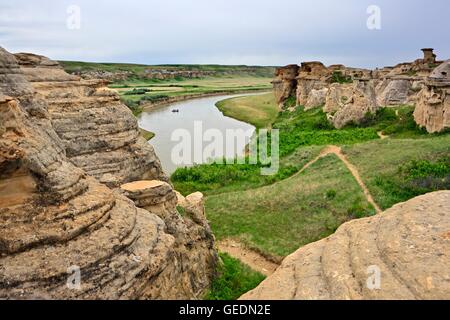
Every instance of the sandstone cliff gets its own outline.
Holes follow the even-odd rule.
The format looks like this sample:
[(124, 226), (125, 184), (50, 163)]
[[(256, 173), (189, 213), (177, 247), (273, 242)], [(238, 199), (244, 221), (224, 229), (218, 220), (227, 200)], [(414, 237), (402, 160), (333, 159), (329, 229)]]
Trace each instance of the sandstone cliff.
[[(214, 272), (217, 256), (214, 246), (214, 240), (203, 214), (201, 203), (195, 202), (196, 214), (179, 217), (174, 205), (171, 187), (163, 182), (165, 195), (158, 193), (150, 198), (159, 203), (160, 207), (144, 206), (147, 210), (139, 208), (121, 190), (112, 190), (87, 173), (84, 169), (100, 177), (97, 171), (87, 166), (87, 161), (93, 161), (93, 165), (104, 164), (104, 156), (117, 170), (109, 171), (118, 182), (130, 180), (139, 175), (134, 173), (127, 177), (127, 165), (139, 167), (138, 156), (149, 156), (151, 160), (144, 160), (141, 180), (149, 171), (151, 176), (162, 174), (157, 167), (158, 161), (152, 150), (145, 147), (141, 150), (135, 121), (110, 92), (66, 75), (57, 65), (42, 57), (26, 55), (13, 56), (0, 47), (0, 298), (27, 299), (33, 298), (54, 299), (198, 299), (208, 287)], [(68, 280), (80, 270), (80, 286), (67, 286)], [(97, 142), (90, 146), (101, 155), (88, 151), (86, 134), (92, 134), (90, 138)], [(121, 157), (132, 157), (132, 162), (117, 164)], [(76, 157), (89, 156), (85, 163)], [(109, 148), (119, 151), (111, 157)], [(36, 81), (32, 86), (27, 79)]]
[[(337, 128), (341, 128), (350, 123), (359, 123), (369, 113), (375, 113), (379, 108), (403, 105), (408, 104), (412, 105), (420, 103), (415, 116), (418, 124), (427, 128), (428, 132), (438, 132), (443, 130), (447, 127), (448, 117), (446, 110), (445, 94), (447, 86), (441, 83), (436, 86), (436, 80), (428, 79), (431, 73), (435, 74), (443, 71), (432, 72), (436, 68), (444, 68), (441, 61), (437, 61), (432, 49), (423, 49), (424, 57), (413, 62), (399, 64), (394, 67), (389, 67), (373, 70), (346, 67), (342, 65), (334, 65), (327, 67), (320, 62), (303, 62), (301, 66), (291, 65), (277, 69), (276, 77), (273, 83), (275, 96), (281, 108), (290, 97), (295, 98), (297, 105), (303, 106), (305, 110), (322, 107), (331, 123)], [(434, 108), (428, 107), (435, 104)]]
[(299, 68), (297, 65), (290, 65), (281, 68), (277, 68), (274, 81), (272, 83), (274, 88), (274, 92), (276, 100), (281, 106), (287, 99), (295, 93), (296, 87), (296, 83), (297, 85), (296, 79)]
[(67, 74), (57, 63), (44, 57), (31, 54), (15, 54), (22, 72), (39, 98), (46, 101), (51, 118), (52, 126), (62, 141), (66, 150), (66, 155), (75, 166), (82, 168), (85, 172), (111, 187), (117, 187), (123, 183), (142, 179), (149, 180), (168, 180), (167, 176), (163, 173), (159, 160), (155, 155), (153, 148), (140, 136), (136, 119), (132, 115), (131, 111), (121, 102), (119, 96), (113, 91), (106, 87), (107, 82), (100, 80), (83, 80), (76, 76)]
[(341, 226), (336, 233), (328, 238), (304, 247), (285, 259), (280, 268), (257, 288), (243, 296), (242, 299), (356, 299), (450, 299), (450, 191), (441, 191), (416, 198), (405, 203), (397, 205), (383, 213), (374, 217), (352, 221)]

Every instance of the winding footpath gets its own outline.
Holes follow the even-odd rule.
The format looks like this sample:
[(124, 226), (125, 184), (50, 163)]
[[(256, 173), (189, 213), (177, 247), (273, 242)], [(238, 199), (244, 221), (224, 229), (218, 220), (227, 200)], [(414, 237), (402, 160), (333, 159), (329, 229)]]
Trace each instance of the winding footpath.
[[(234, 258), (238, 259), (249, 266), (254, 270), (259, 272), (267, 276), (272, 275), (279, 266), (280, 265), (268, 259), (256, 251), (246, 248), (245, 246), (234, 240), (227, 239), (218, 243), (218, 247), (220, 251), (228, 254)], [(342, 151), (341, 147), (332, 145), (329, 145), (323, 149), (317, 157), (309, 162), (300, 170), (292, 176), (284, 180), (279, 181), (270, 186), (273, 186), (294, 178), (298, 176), (319, 160), (329, 155), (333, 154), (337, 156), (344, 164), (353, 176), (364, 193), (366, 199), (374, 208), (377, 214), (382, 213), (382, 210), (374, 200), (368, 189), (362, 179), (357, 168), (350, 162)]]

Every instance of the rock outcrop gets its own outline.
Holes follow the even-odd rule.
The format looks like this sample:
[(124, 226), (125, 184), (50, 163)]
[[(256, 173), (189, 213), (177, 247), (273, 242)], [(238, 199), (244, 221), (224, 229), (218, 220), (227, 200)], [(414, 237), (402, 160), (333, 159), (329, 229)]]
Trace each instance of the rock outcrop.
[(365, 118), (367, 114), (374, 114), (379, 108), (376, 99), (373, 81), (366, 81), (360, 80), (350, 84), (332, 84), (329, 89), (326, 98), (326, 102), (323, 109), (327, 114), (329, 120), (335, 127), (339, 129), (350, 123), (359, 123)]
[(285, 259), (280, 268), (257, 288), (243, 296), (242, 299), (268, 300), (279, 299), (335, 299), (339, 300), (384, 299), (450, 299), (450, 191), (442, 191), (419, 197), (398, 205), (375, 217), (352, 221), (341, 226), (336, 233), (328, 238), (304, 247)]
[(41, 56), (30, 54), (15, 54), (16, 58), (25, 77), (31, 84), (32, 88), (42, 100), (46, 101), (51, 118), (52, 126), (64, 144), (67, 156), (73, 164), (111, 187), (117, 187), (124, 183), (137, 180), (167, 180), (153, 149), (139, 133), (137, 121), (129, 109), (121, 101), (119, 96), (113, 91), (106, 87), (107, 82), (100, 80), (83, 80), (76, 76), (67, 74), (58, 63)]
[[(160, 276), (164, 279), (167, 279), (165, 284), (160, 287), (153, 285), (147, 289), (151, 295), (155, 295), (155, 291), (161, 291), (157, 294), (169, 298), (200, 297), (205, 288), (210, 284), (210, 278), (215, 272), (216, 262), (218, 258), (217, 253), (214, 248), (214, 238), (204, 213), (203, 195), (199, 193), (190, 195), (182, 200), (178, 199), (177, 194), (168, 183), (160, 181), (140, 181), (126, 184), (121, 187), (126, 196), (134, 201), (137, 207), (145, 209), (158, 215), (166, 224), (167, 230), (175, 239), (174, 247), (176, 258), (176, 263), (167, 266)], [(192, 270), (184, 273), (183, 270)], [(174, 287), (173, 283), (178, 283)], [(193, 268), (196, 273), (192, 272)]]
[[(291, 65), (277, 69), (276, 77), (273, 83), (275, 96), (282, 109), (288, 98), (295, 97), (297, 105), (303, 106), (306, 111), (313, 108), (322, 107), (331, 123), (337, 128), (341, 128), (350, 122), (359, 123), (369, 114), (376, 112), (379, 108), (395, 106), (416, 104), (421, 96), (423, 106), (425, 100), (435, 101), (429, 98), (434, 95), (436, 90), (419, 94), (425, 84), (427, 78), (436, 67), (442, 64), (441, 60), (437, 61), (432, 49), (422, 49), (424, 57), (413, 62), (399, 64), (394, 67), (387, 67), (380, 69), (372, 70), (356, 68), (351, 68), (341, 65), (324, 66), (321, 62), (303, 62), (301, 66)], [(424, 125), (426, 118), (438, 118), (433, 123), (446, 122), (445, 107), (437, 108), (433, 111), (429, 108), (422, 107), (416, 112), (418, 124), (425, 126), (433, 132), (442, 130), (446, 125), (439, 125), (435, 128), (431, 125)], [(444, 115), (443, 120), (439, 120), (440, 110)], [(435, 87), (428, 81), (428, 88)]]
[[(48, 111), (64, 106), (68, 108), (69, 125), (75, 126), (72, 116), (78, 112), (74, 107), (75, 96), (86, 103), (77, 105), (87, 107), (79, 112), (91, 112), (87, 106), (98, 107), (100, 102), (105, 100), (118, 106), (110, 97), (97, 94), (98, 89), (82, 84), (75, 86), (56, 80), (55, 87), (70, 88), (66, 98), (62, 91), (51, 88), (52, 94), (36, 94), (36, 86), (31, 85), (23, 71), (23, 56), (15, 57), (0, 47), (0, 299), (190, 299), (201, 298), (201, 294), (208, 288), (217, 259), (213, 244), (213, 238), (205, 220), (201, 225), (186, 217), (175, 224), (171, 220), (175, 213), (171, 197), (160, 196), (161, 208), (149, 207), (145, 210), (138, 207), (120, 191), (111, 189), (86, 173), (69, 155), (73, 141), (55, 130), (63, 120), (60, 113)], [(86, 119), (95, 124), (101, 116), (112, 117), (116, 115), (101, 112), (92, 114)], [(42, 58), (35, 58), (41, 68), (59, 68), (55, 65)], [(49, 106), (44, 98), (56, 99), (61, 103)], [(37, 83), (45, 87), (51, 86), (40, 78)], [(125, 135), (135, 136), (130, 127)], [(56, 79), (60, 79), (61, 71), (55, 71)], [(114, 143), (120, 143), (117, 135)], [(124, 125), (117, 121), (116, 126)], [(180, 236), (186, 234), (186, 240)], [(120, 107), (113, 108), (116, 112)]]
[(297, 83), (296, 100), (298, 105), (304, 105), (306, 110), (322, 105), (325, 103), (326, 88), (330, 81), (331, 73), (329, 69), (324, 66), (321, 62), (302, 62), (297, 78), (296, 76)]
[(450, 128), (450, 60), (448, 60), (436, 68), (428, 78), (423, 89), (419, 95), (419, 99), (414, 114), (415, 121), (422, 127), (426, 128), (428, 132), (433, 133), (440, 132), (446, 129)]
[(288, 65), (288, 66), (276, 69), (275, 80), (271, 83), (273, 84), (274, 92), (277, 103), (282, 104), (290, 97), (295, 93), (297, 83), (296, 79), (299, 68), (297, 65)]

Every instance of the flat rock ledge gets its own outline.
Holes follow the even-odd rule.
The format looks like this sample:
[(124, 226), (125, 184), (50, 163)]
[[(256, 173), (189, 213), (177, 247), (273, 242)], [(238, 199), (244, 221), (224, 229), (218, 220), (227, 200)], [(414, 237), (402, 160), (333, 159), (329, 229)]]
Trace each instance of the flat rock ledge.
[(293, 299), (305, 300), (316, 299), (350, 300), (431, 299), (450, 299), (450, 191), (440, 191), (415, 198), (407, 202), (397, 205), (383, 213), (374, 217), (351, 221), (340, 227), (335, 234), (328, 238), (304, 247), (285, 259), (276, 272), (255, 289), (241, 297), (242, 300), (254, 300)]

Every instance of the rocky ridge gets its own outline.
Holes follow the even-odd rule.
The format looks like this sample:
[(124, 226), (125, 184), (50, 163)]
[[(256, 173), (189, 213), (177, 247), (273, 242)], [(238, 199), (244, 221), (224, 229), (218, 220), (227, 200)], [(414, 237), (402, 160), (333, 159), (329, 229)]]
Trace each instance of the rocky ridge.
[[(80, 117), (77, 113), (88, 113), (86, 120), (96, 123), (102, 115), (108, 120), (108, 127), (126, 128), (126, 134), (112, 135), (111, 141), (103, 140), (107, 146), (133, 146), (139, 152), (137, 134), (136, 121), (130, 113), (120, 113), (121, 105), (109, 92), (91, 83), (80, 83), (80, 80), (67, 75), (54, 63), (43, 57), (28, 55), (14, 56), (0, 47), (0, 298), (17, 299), (198, 299), (209, 286), (218, 259), (212, 234), (204, 217), (202, 203), (197, 201), (187, 205), (187, 213), (196, 208), (195, 213), (180, 218), (174, 204), (178, 203), (171, 186), (162, 181), (155, 184), (164, 188), (146, 196), (157, 204), (138, 207), (131, 199), (135, 197), (119, 189), (112, 189), (87, 173), (75, 159), (84, 146), (74, 147), (74, 140), (79, 139), (81, 130), (76, 130)], [(140, 154), (151, 158), (151, 163), (159, 163), (155, 154), (145, 147)], [(61, 113), (68, 113), (68, 131), (63, 130)], [(116, 173), (115, 182), (133, 179)], [(147, 166), (140, 179), (144, 179), (152, 169)], [(95, 136), (95, 131), (89, 127), (86, 131)], [(103, 111), (90, 113), (89, 107)], [(78, 273), (80, 282), (74, 280)], [(73, 134), (69, 139), (65, 132)], [(119, 112), (118, 118), (113, 112)]]
[(415, 198), (405, 203), (399, 204), (379, 215), (369, 218), (351, 221), (341, 226), (335, 234), (324, 240), (305, 246), (284, 260), (282, 264), (273, 275), (269, 277), (258, 287), (241, 298), (251, 300), (296, 299), (347, 300), (422, 299), (450, 299), (450, 223), (450, 191), (440, 191)]
[[(382, 107), (396, 106), (408, 104), (414, 104), (419, 106), (415, 117), (418, 124), (424, 127), (430, 132), (439, 132), (448, 127), (447, 110), (445, 95), (448, 85), (443, 85), (442, 81), (437, 85), (431, 74), (437, 74), (433, 70), (440, 68), (448, 62), (437, 61), (432, 49), (423, 49), (424, 57), (410, 63), (402, 63), (394, 67), (386, 67), (381, 69), (371, 70), (346, 67), (342, 65), (334, 65), (327, 67), (320, 62), (303, 62), (300, 67), (296, 65), (291, 65), (277, 69), (273, 83), (275, 96), (282, 110), (284, 104), (289, 97), (295, 97), (297, 105), (303, 106), (307, 110), (321, 106), (331, 122), (336, 128), (341, 128), (350, 122), (359, 123), (364, 119), (367, 113), (374, 113)], [(437, 90), (441, 107), (432, 109), (426, 106), (426, 100), (433, 102), (430, 98)]]
[(109, 90), (106, 86), (108, 82), (101, 80), (84, 80), (77, 76), (67, 74), (58, 63), (41, 56), (21, 53), (15, 55), (22, 72), (39, 98), (46, 101), (48, 111), (51, 117), (52, 126), (62, 141), (66, 150), (66, 154), (70, 161), (90, 175), (111, 187), (117, 187), (124, 183), (141, 179), (150, 180), (154, 179), (167, 181), (167, 177), (164, 173), (151, 145), (140, 136), (137, 123), (130, 110), (121, 102), (120, 98), (113, 90)]

